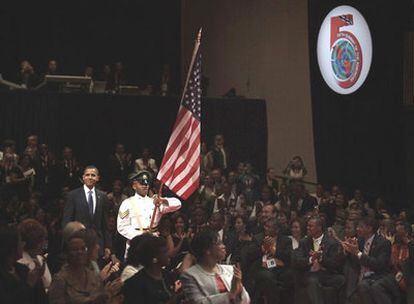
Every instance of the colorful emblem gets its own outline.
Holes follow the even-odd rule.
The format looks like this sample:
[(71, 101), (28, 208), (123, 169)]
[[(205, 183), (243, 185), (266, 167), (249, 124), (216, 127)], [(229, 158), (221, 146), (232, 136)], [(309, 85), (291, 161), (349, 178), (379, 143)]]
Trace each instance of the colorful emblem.
[(372, 59), (372, 43), (371, 36), (368, 25), (359, 11), (350, 6), (339, 6), (330, 11), (323, 21), (318, 35), (317, 52), (319, 66), (322, 76), (329, 87), (334, 91), (340, 94), (349, 94), (354, 92), (359, 89), (366, 79), (369, 72)]
[(342, 27), (353, 25), (353, 17), (352, 13), (347, 15), (335, 16), (331, 18), (331, 63), (333, 72), (339, 86), (343, 88), (349, 88), (355, 84), (359, 78), (361, 71), (363, 62), (362, 51), (358, 39), (351, 32), (345, 31), (341, 31)]

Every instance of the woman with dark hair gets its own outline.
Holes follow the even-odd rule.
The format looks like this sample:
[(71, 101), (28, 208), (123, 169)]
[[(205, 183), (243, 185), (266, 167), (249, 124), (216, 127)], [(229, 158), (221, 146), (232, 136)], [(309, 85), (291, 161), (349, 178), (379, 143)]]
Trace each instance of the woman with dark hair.
[(49, 290), (49, 300), (51, 304), (58, 303), (107, 303), (109, 296), (104, 289), (102, 281), (98, 274), (88, 266), (88, 249), (85, 240), (84, 232), (80, 231), (71, 235), (67, 241), (64, 249), (66, 253), (67, 262), (57, 274), (53, 278), (51, 286)]
[(290, 230), (291, 234), (289, 237), (292, 241), (292, 248), (294, 251), (297, 247), (298, 248), (300, 240), (304, 237), (305, 226), (303, 222), (299, 219), (294, 219), (296, 220), (292, 220), (290, 224)]
[(287, 166), (283, 172), (286, 177), (287, 178), (291, 180), (301, 180), (306, 176), (307, 172), (306, 168), (302, 159), (301, 156), (294, 156)]
[(125, 303), (164, 304), (171, 304), (176, 303), (177, 297), (175, 285), (175, 282), (170, 273), (162, 268), (169, 266), (169, 260), (167, 244), (164, 238), (149, 235), (148, 238), (144, 239), (138, 247), (137, 254), (138, 261), (144, 268), (125, 282), (124, 289)]
[[(42, 277), (42, 281), (41, 285), (45, 291), (50, 287), (51, 281), (51, 275), (45, 258), (43, 255), (47, 237), (47, 230), (37, 221), (33, 219), (27, 219), (20, 223), (18, 228), (24, 245), (22, 254), (22, 258), (18, 260), (18, 263), (25, 265), (28, 269), (33, 270), (36, 266), (36, 261), (40, 266), (45, 268)], [(46, 295), (44, 292), (44, 298)]]
[(130, 248), (129, 246), (126, 262), (125, 260), (125, 265), (126, 265), (122, 272), (121, 276), (121, 280), (124, 282), (133, 276), (140, 271), (144, 267), (140, 264), (139, 259), (139, 252), (140, 246), (143, 241), (152, 237), (152, 235), (150, 234), (143, 234), (135, 237), (129, 242)]
[(39, 291), (43, 290), (38, 288), (41, 284), (41, 278), (45, 268), (35, 261), (35, 268), (30, 270), (24, 265), (15, 262), (22, 257), (22, 244), (18, 233), (16, 229), (1, 225), (0, 228), (0, 280), (0, 303), (5, 304), (18, 304), (39, 303)]
[(171, 235), (174, 246), (170, 253), (171, 259), (171, 266), (173, 267), (177, 266), (177, 264), (181, 262), (185, 254), (189, 252), (190, 242), (190, 236), (188, 232), (188, 222), (186, 216), (183, 214), (178, 212), (171, 215), (172, 227), (172, 233)]
[(88, 260), (88, 267), (92, 270), (97, 274), (98, 274), (103, 282), (107, 282), (112, 274), (118, 272), (120, 264), (119, 261), (113, 262), (112, 260), (109, 262), (101, 269), (98, 263), (100, 246), (98, 243), (97, 235), (94, 229), (86, 229), (79, 233), (83, 234), (87, 250)]
[(236, 235), (236, 240), (231, 258), (231, 263), (241, 263), (242, 267), (244, 265), (242, 255), (243, 252), (245, 252), (245, 248), (253, 244), (252, 240), (252, 236), (250, 232), (247, 228), (247, 218), (238, 214), (237, 216), (233, 218), (233, 228)]
[(194, 304), (221, 303), (250, 303), (250, 298), (242, 283), (242, 274), (239, 268), (235, 266), (223, 265), (217, 264), (225, 258), (226, 254), (225, 246), (219, 240), (218, 234), (211, 230), (205, 230), (196, 235), (191, 244), (191, 251), (197, 260), (197, 264), (193, 266), (183, 273), (181, 277), (185, 298)]

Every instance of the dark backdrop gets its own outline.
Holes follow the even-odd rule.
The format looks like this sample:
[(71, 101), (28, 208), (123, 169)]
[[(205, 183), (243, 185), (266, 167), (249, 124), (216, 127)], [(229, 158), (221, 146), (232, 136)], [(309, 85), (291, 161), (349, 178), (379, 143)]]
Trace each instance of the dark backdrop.
[[(0, 91), (0, 141), (9, 138), (16, 140), (20, 152), (24, 149), (27, 136), (33, 133), (39, 135), (39, 141), (48, 143), (51, 150), (60, 153), (64, 145), (70, 145), (78, 157), (85, 164), (92, 163), (102, 167), (118, 141), (126, 144), (127, 149), (136, 157), (144, 147), (149, 147), (160, 164), (167, 143), (177, 114), (179, 102), (178, 98), (109, 95), (65, 94), (42, 92), (20, 92)], [(251, 161), (261, 172), (265, 171), (267, 156), (267, 134), (266, 105), (264, 100), (226, 99), (203, 99), (202, 104), (202, 137), (211, 147), (214, 135), (222, 132), (234, 160)]]
[[(402, 100), (402, 40), (403, 24), (406, 19), (407, 1), (359, 0), (349, 1), (313, 0), (309, 2), (309, 33), (310, 55), (311, 89), (313, 109), (315, 148), (318, 178), (321, 182), (329, 184), (338, 183), (351, 189), (358, 188), (376, 195), (380, 193), (394, 198), (392, 202), (396, 207), (405, 205), (405, 183), (403, 129), (401, 118)], [(369, 75), (360, 89), (350, 95), (340, 95), (331, 90), (323, 79), (318, 66), (316, 50), (319, 28), (328, 12), (339, 5), (349, 5), (355, 7), (365, 17), (371, 32), (373, 43), (373, 58)]]
[(19, 62), (24, 59), (28, 59), (40, 74), (44, 72), (48, 60), (54, 58), (58, 61), (62, 74), (82, 74), (86, 64), (92, 65), (100, 72), (102, 65), (120, 60), (124, 63), (131, 82), (143, 84), (160, 84), (161, 71), (163, 63), (170, 63), (174, 72), (174, 85), (179, 84), (180, 56), (180, 0), (174, 0), (84, 0), (62, 1), (45, 0), (39, 1), (17, 0), (15, 1), (3, 1), (0, 10), (0, 72), (6, 78), (13, 80), (18, 71)]

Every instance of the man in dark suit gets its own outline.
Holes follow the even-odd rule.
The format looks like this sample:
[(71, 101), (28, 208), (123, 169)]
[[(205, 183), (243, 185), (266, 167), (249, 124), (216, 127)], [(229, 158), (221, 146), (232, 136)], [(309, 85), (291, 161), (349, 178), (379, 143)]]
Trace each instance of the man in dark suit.
[(317, 202), (316, 198), (312, 197), (307, 191), (304, 185), (305, 184), (294, 183), (296, 184), (291, 185), (293, 194), (291, 198), (292, 204), (292, 209), (296, 210), (300, 216), (304, 216), (305, 215), (309, 212), (314, 210), (314, 208), (318, 205)]
[(111, 182), (116, 179), (120, 179), (124, 184), (127, 180), (127, 176), (131, 169), (132, 164), (132, 160), (131, 155), (125, 151), (125, 146), (121, 143), (117, 143), (115, 146), (115, 150), (114, 154), (110, 155), (108, 162), (108, 176), (112, 179), (108, 182)]
[(224, 229), (225, 223), (225, 219), (223, 214), (219, 212), (214, 212), (211, 216), (209, 220), (209, 227), (214, 231), (218, 233), (219, 239), (221, 241), (222, 241), (226, 248), (226, 256), (233, 253), (237, 240), (235, 233), (226, 229)]
[[(297, 277), (296, 300), (300, 303), (322, 304), (325, 303), (321, 286), (326, 287), (334, 287), (337, 291), (338, 299), (345, 281), (343, 276), (340, 272), (343, 261), (343, 256), (340, 252), (339, 243), (326, 234), (323, 229), (323, 221), (320, 217), (314, 216), (308, 221), (307, 230), (307, 237), (301, 240), (297, 249), (292, 256), (294, 266), (298, 272)], [(300, 294), (303, 290), (303, 295)]]
[(263, 295), (269, 304), (280, 303), (281, 299), (281, 288), (293, 288), (293, 275), (289, 268), (290, 266), (292, 247), (291, 239), (281, 234), (281, 224), (274, 218), (270, 218), (265, 221), (263, 226), (264, 232), (258, 234), (253, 237), (256, 246), (250, 249), (249, 258), (252, 263), (250, 271), (254, 280), (254, 285), (252, 299), (254, 303), (258, 302)]
[(213, 160), (213, 168), (218, 168), (222, 170), (224, 173), (230, 167), (229, 160), (229, 154), (228, 150), (224, 147), (224, 137), (222, 134), (218, 134), (215, 136), (214, 143), (214, 147), (212, 151), (211, 152)]
[(390, 268), (391, 263), (391, 243), (387, 239), (376, 233), (378, 226), (377, 221), (373, 218), (369, 217), (365, 217), (358, 222), (357, 231), (358, 239), (354, 239), (343, 242), (343, 246), (345, 250), (350, 256), (352, 263), (355, 265), (359, 275), (359, 279), (356, 288), (357, 296), (361, 304), (384, 304), (399, 303), (400, 297), (396, 282)]
[(108, 200), (106, 194), (95, 187), (99, 179), (99, 170), (94, 166), (87, 166), (84, 171), (82, 179), (83, 178), (84, 185), (83, 186), (72, 191), (68, 195), (65, 204), (62, 222), (62, 227), (65, 227), (68, 222), (77, 221), (83, 224), (88, 229), (93, 229), (96, 231), (98, 238), (98, 243), (100, 247), (100, 254), (104, 253), (108, 258), (110, 254), (110, 239), (107, 230), (107, 216)]

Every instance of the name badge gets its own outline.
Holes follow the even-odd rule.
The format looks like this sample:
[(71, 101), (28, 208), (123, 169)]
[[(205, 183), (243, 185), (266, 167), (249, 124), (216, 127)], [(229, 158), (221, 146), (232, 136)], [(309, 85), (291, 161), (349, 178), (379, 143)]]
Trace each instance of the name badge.
[(267, 259), (266, 262), (267, 268), (269, 269), (277, 267), (276, 261), (273, 257), (272, 259)]

